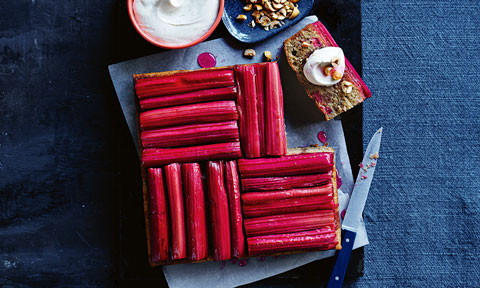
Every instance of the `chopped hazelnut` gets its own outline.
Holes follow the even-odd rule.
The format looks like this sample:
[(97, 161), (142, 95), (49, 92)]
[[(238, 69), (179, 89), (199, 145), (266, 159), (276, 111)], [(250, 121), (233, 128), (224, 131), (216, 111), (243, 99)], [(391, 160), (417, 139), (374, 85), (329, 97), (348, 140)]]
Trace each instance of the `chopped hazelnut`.
[(335, 80), (340, 80), (342, 77), (341, 73), (337, 70), (335, 70), (332, 74), (332, 78)]
[(248, 4), (244, 6), (243, 9), (244, 11), (248, 12), (252, 10), (252, 6), (254, 6), (252, 4)]
[(271, 52), (267, 50), (267, 51), (264, 52), (264, 56), (266, 61), (269, 62), (267, 61), (271, 61), (272, 56)]
[(237, 16), (236, 19), (236, 20), (241, 21), (245, 21), (247, 18), (247, 16), (243, 14), (241, 14)]
[(244, 52), (244, 56), (249, 57), (253, 57), (257, 54), (256, 53), (254, 49), (246, 49)]

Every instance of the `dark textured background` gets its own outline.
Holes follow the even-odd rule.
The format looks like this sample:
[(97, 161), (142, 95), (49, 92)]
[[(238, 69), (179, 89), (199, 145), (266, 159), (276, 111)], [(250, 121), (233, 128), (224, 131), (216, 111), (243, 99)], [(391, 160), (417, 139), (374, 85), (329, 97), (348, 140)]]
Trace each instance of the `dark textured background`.
[[(24, 0), (12, 1), (0, 0), (0, 222), (0, 286), (25, 287), (143, 286), (156, 284), (165, 286), (161, 270), (148, 267), (147, 262), (138, 159), (107, 72), (106, 65), (163, 51), (146, 42), (134, 31), (126, 12), (126, 1), (46, 1)], [(329, 25), (340, 45), (344, 46), (354, 65), (360, 68), (360, 4), (355, 1), (331, 1), (321, 1), (317, 14)], [(288, 285), (317, 282), (329, 274), (328, 261), (307, 266), (263, 282), (257, 285)], [(353, 164), (357, 162), (361, 148), (361, 109), (356, 109), (345, 122), (352, 132), (348, 134)], [(357, 275), (363, 271), (362, 253), (357, 253), (350, 275)], [(225, 28), (221, 24), (212, 38), (227, 36)]]

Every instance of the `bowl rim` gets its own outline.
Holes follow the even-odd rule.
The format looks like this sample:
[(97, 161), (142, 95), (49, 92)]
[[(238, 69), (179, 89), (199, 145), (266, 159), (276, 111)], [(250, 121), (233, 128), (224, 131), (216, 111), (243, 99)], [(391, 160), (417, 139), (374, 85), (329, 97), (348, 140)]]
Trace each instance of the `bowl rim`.
[(129, 17), (136, 31), (146, 40), (152, 44), (159, 47), (167, 49), (180, 49), (190, 47), (195, 45), (203, 41), (210, 36), (217, 27), (220, 22), (221, 21), (224, 9), (224, 0), (219, 0), (220, 2), (219, 10), (216, 18), (213, 24), (206, 33), (197, 39), (189, 43), (180, 45), (167, 45), (158, 43), (143, 30), (140, 27), (135, 18), (133, 6), (133, 2), (136, 0), (128, 0), (127, 3), (128, 7), (128, 11)]

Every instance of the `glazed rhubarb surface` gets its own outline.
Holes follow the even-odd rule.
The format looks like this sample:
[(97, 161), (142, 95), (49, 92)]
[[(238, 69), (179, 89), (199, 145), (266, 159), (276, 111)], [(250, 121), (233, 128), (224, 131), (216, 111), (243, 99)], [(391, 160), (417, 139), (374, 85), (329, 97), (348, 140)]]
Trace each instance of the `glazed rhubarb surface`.
[(188, 71), (141, 74), (134, 77), (137, 100), (140, 146), (150, 265), (160, 265), (228, 259), (280, 253), (297, 253), (309, 250), (339, 249), (339, 220), (333, 149), (316, 148), (311, 151), (287, 150), (283, 109), (283, 95), (277, 63), (258, 63), (258, 64)]

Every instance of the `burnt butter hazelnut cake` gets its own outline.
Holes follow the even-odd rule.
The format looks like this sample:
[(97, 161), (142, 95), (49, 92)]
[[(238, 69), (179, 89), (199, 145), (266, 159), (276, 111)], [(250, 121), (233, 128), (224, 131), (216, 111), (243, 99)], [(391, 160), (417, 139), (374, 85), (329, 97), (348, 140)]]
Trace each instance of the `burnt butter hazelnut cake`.
[(284, 49), (287, 60), (290, 66), (296, 73), (298, 79), (305, 88), (308, 96), (313, 100), (318, 108), (325, 116), (326, 120), (329, 120), (361, 103), (367, 98), (371, 97), (371, 92), (345, 56), (323, 24), (319, 21), (308, 25), (288, 39), (284, 41)]

